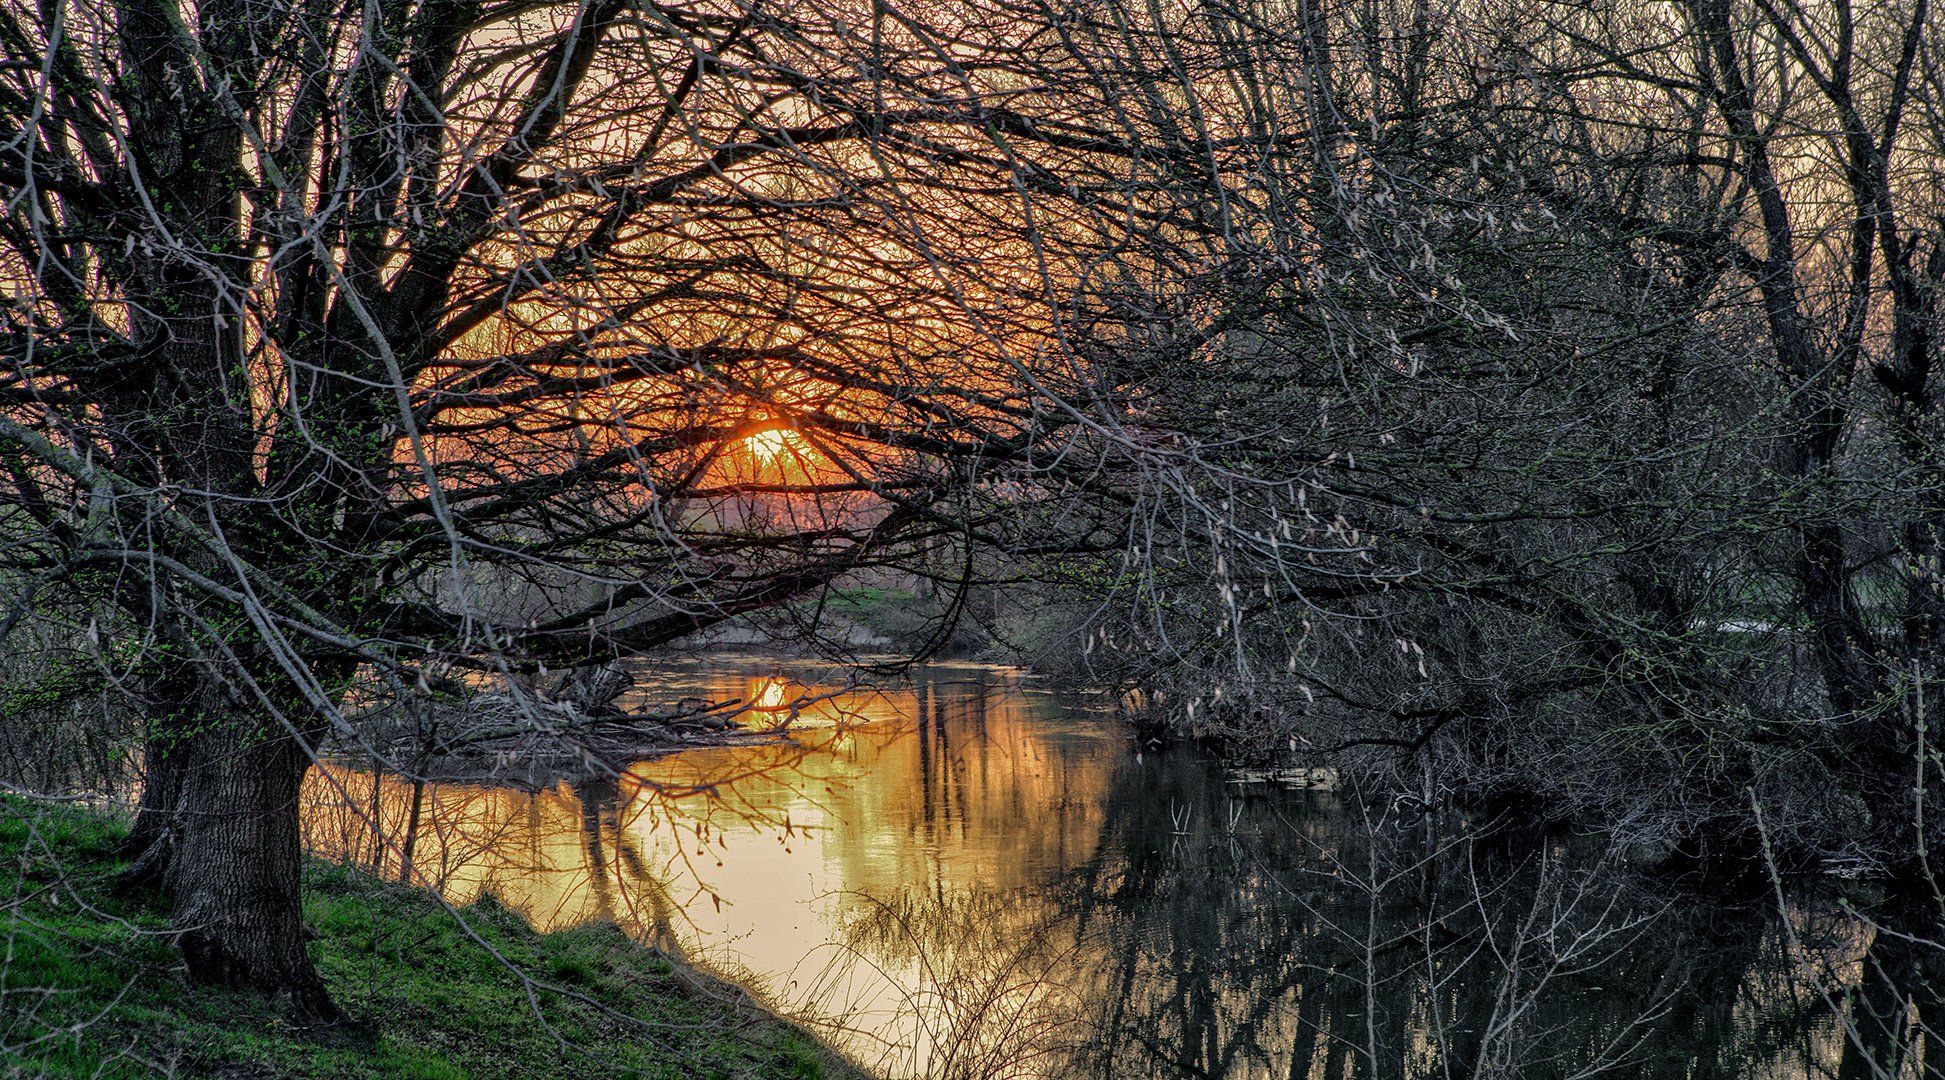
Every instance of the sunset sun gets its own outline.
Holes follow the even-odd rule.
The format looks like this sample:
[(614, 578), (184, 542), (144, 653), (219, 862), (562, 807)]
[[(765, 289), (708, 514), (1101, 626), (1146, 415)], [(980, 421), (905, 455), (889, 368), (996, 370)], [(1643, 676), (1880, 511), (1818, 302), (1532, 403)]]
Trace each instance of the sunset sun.
[(792, 429), (778, 427), (764, 430), (748, 436), (742, 440), (745, 449), (754, 463), (761, 466), (801, 459), (807, 448), (804, 439)]

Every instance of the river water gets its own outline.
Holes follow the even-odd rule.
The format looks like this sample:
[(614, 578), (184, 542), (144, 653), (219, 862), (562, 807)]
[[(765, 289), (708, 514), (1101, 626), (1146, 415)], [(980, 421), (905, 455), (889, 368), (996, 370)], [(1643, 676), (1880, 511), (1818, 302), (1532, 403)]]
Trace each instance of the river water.
[[(1137, 755), (1096, 703), (1043, 690), (1014, 669), (938, 663), (876, 690), (767, 658), (716, 658), (643, 670), (645, 698), (749, 699), (790, 733), (780, 742), (696, 750), (637, 763), (623, 775), (534, 792), (468, 784), (433, 785), (420, 793), (410, 875), (462, 906), (489, 894), (545, 932), (603, 919), (740, 983), (874, 1072), (897, 1077), (1567, 1077), (1584, 1075), (1808, 1078), (1857, 1069), (1860, 1038), (1845, 1039), (1843, 993), (1858, 982), (1879, 939), (1832, 905), (1767, 898), (1713, 902), (1640, 887), (1589, 838), (1516, 833), (1477, 838), (1466, 822), (1440, 822), (1330, 794), (1227, 784), (1220, 768), (1193, 752)], [(313, 850), (396, 878), (415, 796), (410, 783), (336, 765), (313, 771), (307, 832)]]

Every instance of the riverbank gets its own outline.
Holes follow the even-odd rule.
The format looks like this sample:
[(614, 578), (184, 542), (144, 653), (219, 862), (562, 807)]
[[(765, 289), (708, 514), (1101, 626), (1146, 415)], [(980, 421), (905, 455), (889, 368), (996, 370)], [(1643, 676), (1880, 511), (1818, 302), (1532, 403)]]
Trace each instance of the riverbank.
[(291, 1076), (456, 1078), (531, 1075), (586, 1077), (850, 1078), (859, 1075), (811, 1037), (768, 1014), (739, 990), (640, 946), (610, 924), (541, 935), (491, 900), (463, 910), (463, 924), (431, 897), (319, 860), (307, 866), (305, 914), (313, 956), (335, 999), (357, 1022), (323, 1031), (297, 1029), (263, 996), (191, 985), (170, 943), (166, 913), (148, 896), (119, 896), (113, 886), (120, 825), (82, 810), (0, 799), (0, 1076), (212, 1076), (235, 1080)]

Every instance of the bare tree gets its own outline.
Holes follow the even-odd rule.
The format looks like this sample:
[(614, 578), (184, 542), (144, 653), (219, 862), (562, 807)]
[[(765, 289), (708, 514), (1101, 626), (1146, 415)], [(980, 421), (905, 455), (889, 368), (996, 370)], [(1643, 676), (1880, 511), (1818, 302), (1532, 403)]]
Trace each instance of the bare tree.
[(1174, 125), (1208, 71), (1181, 68), (1146, 13), (1030, 5), (987, 14), (836, 3), (426, 2), (337, 7), (304, 1), (129, 3), (2, 7), (0, 276), (9, 294), (0, 354), (7, 632), (35, 620), (58, 629), (141, 724), (144, 774), (131, 873), (165, 890), (192, 974), (286, 993), (304, 1016), (338, 1015), (305, 955), (299, 919), (298, 786), (324, 738), (358, 741), (357, 711), (495, 677), (508, 679), (649, 649), (878, 566), (933, 566), (1018, 535), (1002, 522), (1059, 522), (1051, 544), (1125, 547), (1115, 510), (1078, 528), (1049, 506), (1094, 489), (1105, 459), (1160, 461), (1170, 476), (1204, 466), (1195, 451), (1130, 434), (1100, 351), (1159, 319), (1231, 239), (1231, 225), (1209, 215), (1208, 132)]
[[(1096, 639), (1115, 670), (1167, 692), (1167, 723), (1260, 756), (1303, 748), (1349, 751), (1427, 798), (1444, 789), (1481, 801), (1523, 799), (1554, 814), (1589, 813), (1660, 848), (1751, 847), (1748, 790), (1757, 790), (1796, 857), (1850, 858), (1861, 847), (1887, 869), (1910, 872), (1913, 721), (1900, 699), (1937, 653), (1933, 382), (1939, 285), (1937, 14), (1928, 4), (1850, 5), (1828, 12), (1755, 4), (1515, 4), (1484, 13), (1456, 4), (1300, 5), (1279, 17), (1203, 12), (1207, 36), (1283, 61), (1226, 66), (1306, 107), (1303, 144), (1255, 169), (1268, 198), (1255, 235), (1289, 267), (1199, 283), (1214, 329), (1178, 354), (1135, 360), (1143, 404), (1160, 429), (1222, 447), (1228, 474), (1196, 473), (1196, 498), (1227, 513), (1231, 527), (1213, 534), (1157, 514), (1170, 556), (1090, 581), (1094, 596), (1135, 597)], [(1304, 541), (1357, 550), (1361, 563), (1307, 556)]]

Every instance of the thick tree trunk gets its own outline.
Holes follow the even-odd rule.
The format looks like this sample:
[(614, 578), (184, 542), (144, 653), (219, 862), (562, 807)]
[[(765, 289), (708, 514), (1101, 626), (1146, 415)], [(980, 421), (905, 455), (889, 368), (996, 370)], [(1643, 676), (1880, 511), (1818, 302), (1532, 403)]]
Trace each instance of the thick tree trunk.
[(284, 728), (244, 716), (216, 684), (194, 686), (177, 679), (174, 701), (153, 701), (145, 757), (145, 780), (138, 818), (125, 847), (134, 858), (123, 879), (131, 885), (158, 885), (169, 900), (179, 948), (194, 979), (219, 985), (262, 990), (286, 1002), (293, 1018), (303, 1023), (334, 1023), (342, 1018), (308, 957), (302, 923), (300, 788), (311, 759), (303, 739)]
[(230, 720), (209, 724), (175, 752), (181, 756), (181, 800), (172, 824), (173, 846), (161, 881), (173, 905), (173, 925), (192, 978), (222, 986), (257, 988), (285, 1000), (297, 1020), (330, 1023), (342, 1018), (307, 955), (301, 905), (300, 787), (311, 759), (300, 739), (288, 732), (252, 721)]

